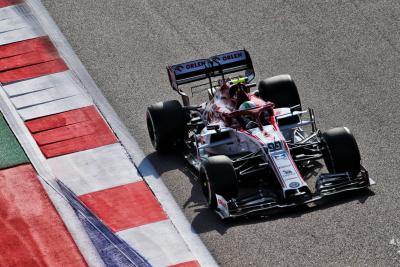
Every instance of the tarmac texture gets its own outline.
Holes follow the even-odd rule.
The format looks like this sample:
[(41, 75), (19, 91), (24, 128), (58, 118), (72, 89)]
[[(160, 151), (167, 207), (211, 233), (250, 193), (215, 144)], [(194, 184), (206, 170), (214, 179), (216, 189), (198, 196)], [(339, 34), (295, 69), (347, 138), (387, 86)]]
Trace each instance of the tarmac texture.
[[(76, 1), (70, 0), (57, 1), (43, 0), (45, 5), (96, 82), (162, 176), (163, 180), (208, 248), (221, 266), (286, 266), (290, 265), (309, 266), (398, 266), (400, 262), (400, 195), (399, 146), (398, 137), (400, 133), (399, 121), (400, 43), (400, 2), (395, 0), (309, 1), (210, 1), (198, 0), (180, 1), (142, 0), (128, 1), (106, 0)], [(298, 86), (303, 106), (315, 108), (318, 126), (323, 130), (339, 126), (349, 126), (357, 139), (365, 166), (377, 184), (370, 193), (346, 195), (320, 208), (291, 211), (268, 219), (243, 221), (229, 224), (223, 223), (207, 208), (196, 178), (180, 156), (155, 154), (148, 137), (145, 122), (145, 108), (155, 102), (178, 98), (177, 94), (170, 88), (166, 71), (166, 65), (209, 56), (246, 47), (252, 56), (258, 80), (283, 73), (291, 74)]]

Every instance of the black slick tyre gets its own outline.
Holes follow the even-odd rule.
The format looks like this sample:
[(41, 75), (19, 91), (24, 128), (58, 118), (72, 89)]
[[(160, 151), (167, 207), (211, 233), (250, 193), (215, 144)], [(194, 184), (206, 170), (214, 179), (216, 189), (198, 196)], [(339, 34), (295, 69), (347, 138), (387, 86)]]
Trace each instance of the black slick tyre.
[[(301, 110), (301, 103), (297, 87), (294, 81), (290, 75), (285, 74), (268, 78), (260, 81), (258, 89), (260, 97), (265, 101), (269, 101), (274, 103), (276, 108), (290, 108), (298, 105)], [(297, 123), (299, 122), (299, 117), (292, 117), (279, 120), (279, 124), (282, 125)]]
[(187, 123), (186, 114), (181, 105), (179, 101), (175, 100), (160, 102), (148, 107), (146, 114), (146, 120), (148, 131), (149, 136), (151, 140), (153, 147), (159, 152), (164, 152), (174, 147), (179, 140), (184, 139), (187, 134)]
[(268, 78), (260, 81), (258, 89), (260, 97), (265, 101), (269, 101), (274, 103), (276, 108), (292, 107), (297, 105), (301, 105), (301, 103), (296, 84), (290, 75), (284, 74), (286, 75), (280, 75)]
[(354, 137), (348, 128), (344, 127), (337, 127), (329, 130), (322, 134), (322, 140), (324, 145), (323, 154), (325, 163), (327, 168), (330, 173), (338, 173), (349, 172), (349, 174), (353, 176), (359, 174), (361, 167), (361, 158), (358, 146)]
[(238, 196), (238, 183), (236, 173), (233, 166), (232, 162), (227, 156), (221, 155), (213, 156), (204, 161), (201, 167), (200, 174), (200, 178), (202, 190), (210, 208), (215, 209), (217, 208), (217, 202), (215, 194), (217, 194), (223, 197), (227, 200), (234, 198)]

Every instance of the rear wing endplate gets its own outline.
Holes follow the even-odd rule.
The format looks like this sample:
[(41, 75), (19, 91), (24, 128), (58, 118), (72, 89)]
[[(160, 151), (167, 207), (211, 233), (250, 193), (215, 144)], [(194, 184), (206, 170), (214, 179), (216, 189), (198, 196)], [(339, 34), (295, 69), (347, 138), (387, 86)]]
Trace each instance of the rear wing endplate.
[(179, 85), (185, 84), (204, 79), (210, 79), (217, 76), (223, 76), (226, 74), (242, 71), (246, 71), (246, 76), (250, 78), (250, 80), (254, 78), (254, 68), (249, 53), (245, 50), (239, 50), (214, 56), (207, 59), (200, 59), (179, 64), (167, 66), (167, 69), (171, 85), (174, 90), (178, 90)]

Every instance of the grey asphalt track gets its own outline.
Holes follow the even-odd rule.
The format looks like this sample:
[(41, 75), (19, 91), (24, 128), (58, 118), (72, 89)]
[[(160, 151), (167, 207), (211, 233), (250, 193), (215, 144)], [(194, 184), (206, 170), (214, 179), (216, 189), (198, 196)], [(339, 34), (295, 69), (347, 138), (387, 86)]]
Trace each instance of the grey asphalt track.
[[(400, 266), (400, 173), (399, 168), (400, 104), (400, 2), (395, 0), (311, 1), (209, 1), (199, 0), (177, 1), (57, 0), (43, 0), (46, 6), (103, 92), (162, 176), (162, 178), (213, 255), (222, 266), (293, 266)], [(342, 125), (350, 127), (358, 140), (364, 164), (377, 184), (373, 189), (373, 193), (342, 197), (335, 203), (316, 209), (289, 212), (270, 219), (245, 221), (232, 224), (221, 223), (217, 217), (207, 209), (194, 176), (179, 156), (156, 156), (147, 136), (144, 114), (147, 106), (155, 102), (178, 97), (169, 87), (165, 65), (228, 51), (245, 47), (252, 54), (258, 79), (284, 73), (292, 74), (297, 83), (304, 106), (315, 108), (318, 125), (322, 130)]]

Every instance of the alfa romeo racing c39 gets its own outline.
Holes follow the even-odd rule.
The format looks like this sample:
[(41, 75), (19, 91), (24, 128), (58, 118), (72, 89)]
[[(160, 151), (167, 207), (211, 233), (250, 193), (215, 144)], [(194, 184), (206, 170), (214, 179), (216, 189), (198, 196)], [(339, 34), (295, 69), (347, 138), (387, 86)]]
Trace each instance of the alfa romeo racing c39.
[[(249, 53), (245, 50), (240, 50), (166, 67), (171, 86), (182, 97), (182, 104), (177, 100), (161, 102), (148, 107), (146, 117), (148, 132), (154, 148), (160, 152), (180, 149), (189, 164), (197, 170), (203, 193), (210, 208), (216, 211), (223, 219), (267, 212), (269, 210), (307, 204), (335, 194), (366, 188), (373, 184), (366, 170), (361, 164), (361, 158), (357, 142), (347, 127), (334, 128), (324, 132), (318, 129), (315, 122), (314, 111), (310, 108), (303, 110), (295, 81), (288, 75), (280, 75), (261, 80), (258, 85), (252, 82), (255, 77), (253, 65)], [(190, 90), (192, 94), (203, 92), (208, 95), (208, 100), (198, 104), (192, 104), (187, 90), (182, 89), (186, 84), (191, 84)], [(316, 166), (324, 165), (325, 172), (319, 173), (311, 185), (308, 181)]]

